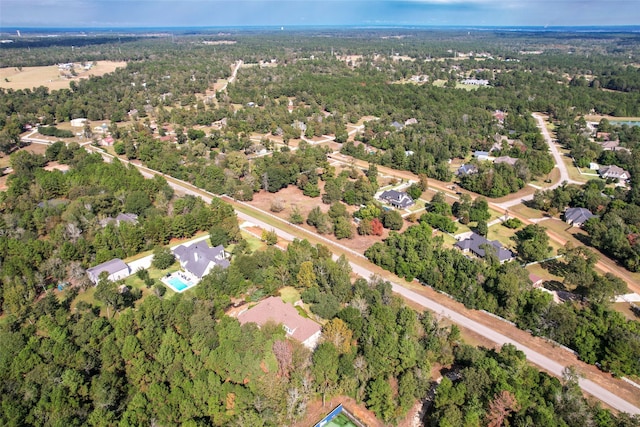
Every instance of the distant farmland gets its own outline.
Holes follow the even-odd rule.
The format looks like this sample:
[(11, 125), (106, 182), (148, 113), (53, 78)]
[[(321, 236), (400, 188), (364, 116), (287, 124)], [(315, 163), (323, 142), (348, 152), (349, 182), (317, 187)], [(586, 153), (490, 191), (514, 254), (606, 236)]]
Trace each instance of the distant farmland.
[(82, 64), (75, 64), (76, 76), (72, 78), (68, 78), (63, 75), (68, 71), (61, 71), (57, 65), (32, 67), (24, 67), (20, 69), (14, 67), (0, 68), (0, 87), (10, 89), (21, 89), (45, 86), (52, 90), (58, 89), (69, 88), (70, 81), (76, 81), (94, 76), (100, 76), (109, 73), (126, 66), (126, 62), (101, 61), (97, 61), (89, 70), (85, 70)]

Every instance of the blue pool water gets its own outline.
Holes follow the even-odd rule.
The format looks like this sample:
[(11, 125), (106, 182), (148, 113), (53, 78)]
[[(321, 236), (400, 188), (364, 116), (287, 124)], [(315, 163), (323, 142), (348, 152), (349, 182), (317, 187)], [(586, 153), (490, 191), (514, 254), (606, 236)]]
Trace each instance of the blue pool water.
[(168, 284), (172, 287), (177, 291), (182, 291), (188, 288), (189, 284), (184, 282), (181, 278), (174, 276), (173, 276), (168, 279), (167, 280)]

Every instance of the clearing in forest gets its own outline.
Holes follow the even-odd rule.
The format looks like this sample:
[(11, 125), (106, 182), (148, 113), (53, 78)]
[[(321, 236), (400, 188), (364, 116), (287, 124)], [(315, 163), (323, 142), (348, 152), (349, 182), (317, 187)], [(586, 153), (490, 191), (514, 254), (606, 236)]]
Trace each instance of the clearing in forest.
[(8, 89), (23, 89), (44, 86), (52, 90), (69, 88), (70, 82), (88, 78), (92, 76), (101, 76), (114, 71), (118, 68), (124, 68), (127, 64), (123, 61), (98, 61), (93, 63), (90, 69), (86, 69), (80, 64), (74, 64), (74, 69), (77, 73), (76, 77), (69, 78), (65, 77), (63, 72), (57, 65), (30, 67), (12, 67), (0, 68), (0, 87)]

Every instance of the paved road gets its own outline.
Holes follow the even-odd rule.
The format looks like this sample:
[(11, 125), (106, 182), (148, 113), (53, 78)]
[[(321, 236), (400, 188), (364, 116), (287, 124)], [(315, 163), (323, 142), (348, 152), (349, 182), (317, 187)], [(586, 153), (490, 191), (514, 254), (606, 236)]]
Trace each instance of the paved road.
[[(406, 299), (416, 303), (438, 315), (445, 317), (464, 328), (471, 330), (499, 345), (512, 344), (525, 353), (529, 361), (559, 377), (562, 377), (565, 366), (506, 336), (497, 332), (482, 324), (466, 317), (442, 305), (400, 285), (392, 282), (392, 290)], [(584, 391), (598, 398), (616, 410), (633, 414), (640, 414), (640, 409), (632, 404), (610, 392), (592, 381), (587, 379), (580, 379), (579, 383)], [(261, 228), (275, 231), (280, 238), (291, 241), (296, 237), (287, 232), (241, 212), (236, 211), (239, 218), (250, 222)], [(354, 272), (364, 278), (369, 278), (374, 275), (374, 272), (359, 264), (350, 261), (351, 268)]]
[[(438, 303), (401, 286), (396, 283), (392, 283), (393, 290), (405, 298), (414, 302), (436, 313), (443, 315), (462, 327), (467, 328), (500, 345), (511, 343), (526, 354), (529, 361), (561, 377), (564, 366), (529, 348), (509, 338)], [(640, 414), (640, 409), (591, 381), (586, 379), (581, 379), (580, 385), (584, 391), (601, 400), (608, 405), (617, 410), (634, 414)], [(185, 194), (191, 194), (202, 198), (209, 203), (214, 196), (196, 188), (189, 184), (172, 178), (167, 181), (173, 188)], [(292, 234), (236, 210), (239, 218), (253, 223), (263, 228), (273, 230), (283, 239), (290, 240), (294, 238)], [(359, 263), (350, 262), (353, 271), (365, 278), (370, 278), (374, 272), (363, 266), (369, 262), (361, 259)], [(137, 164), (122, 160), (137, 167), (144, 176), (149, 177), (157, 174), (164, 175), (158, 172)], [(353, 251), (325, 238), (331, 247), (340, 247), (352, 252)], [(112, 160), (114, 156), (104, 153), (100, 153), (108, 161)], [(93, 147), (87, 146), (87, 149), (94, 151)], [(314, 234), (315, 238), (323, 237)]]
[(533, 113), (532, 115), (537, 122), (537, 126), (540, 130), (555, 160), (556, 165), (560, 172), (560, 180), (548, 188), (552, 189), (558, 187), (564, 182), (581, 185), (583, 183), (571, 179), (566, 165), (563, 159), (564, 155), (560, 153), (557, 145), (553, 140), (546, 125), (544, 117), (538, 113)]
[[(532, 115), (537, 122), (537, 126), (540, 130), (545, 140), (554, 159), (556, 166), (560, 173), (560, 179), (555, 183), (544, 189), (553, 189), (558, 187), (565, 183), (576, 184), (580, 185), (583, 183), (571, 179), (566, 165), (563, 159), (563, 155), (559, 150), (557, 145), (552, 138), (546, 125), (544, 117), (537, 113), (533, 113)], [(505, 210), (522, 203), (533, 199), (533, 194), (522, 197), (515, 197), (512, 199), (507, 201), (493, 204)]]
[[(458, 325), (473, 331), (501, 346), (507, 343), (512, 344), (525, 353), (529, 361), (561, 378), (565, 366), (506, 336), (497, 332), (446, 307), (398, 284), (392, 282), (392, 290), (406, 299), (416, 303), (433, 312), (442, 315)], [(633, 414), (640, 414), (640, 409), (590, 380), (581, 378), (580, 385), (584, 391), (599, 399), (616, 410)], [(248, 221), (266, 230), (274, 230), (280, 238), (290, 241), (297, 237), (290, 233), (237, 210), (235, 211), (241, 220)], [(368, 262), (363, 260), (358, 263), (350, 262), (351, 268), (357, 274), (365, 278), (369, 278), (375, 273), (362, 265)], [(200, 196), (209, 201), (211, 197), (204, 196), (174, 182), (172, 186), (180, 191)], [(324, 239), (332, 246), (338, 246), (344, 250), (353, 251), (328, 239)], [(314, 234), (315, 238), (322, 237)], [(284, 221), (275, 216), (279, 221)], [(307, 233), (310, 231), (302, 229)]]
[(232, 83), (236, 79), (237, 73), (244, 61), (240, 60), (236, 63), (236, 65), (230, 77), (220, 90), (221, 91), (226, 91), (228, 84)]

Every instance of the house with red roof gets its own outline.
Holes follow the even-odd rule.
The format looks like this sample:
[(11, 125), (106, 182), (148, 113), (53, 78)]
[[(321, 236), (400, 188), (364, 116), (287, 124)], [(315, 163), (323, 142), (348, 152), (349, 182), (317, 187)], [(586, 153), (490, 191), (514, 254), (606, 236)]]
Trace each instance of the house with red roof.
[(310, 319), (301, 316), (293, 305), (288, 304), (284, 302), (280, 298), (272, 296), (263, 300), (256, 305), (238, 315), (238, 319), (241, 324), (252, 323), (256, 323), (259, 327), (271, 322), (282, 325), (288, 336), (300, 342), (308, 348), (313, 349), (316, 347), (320, 339), (322, 326)]

